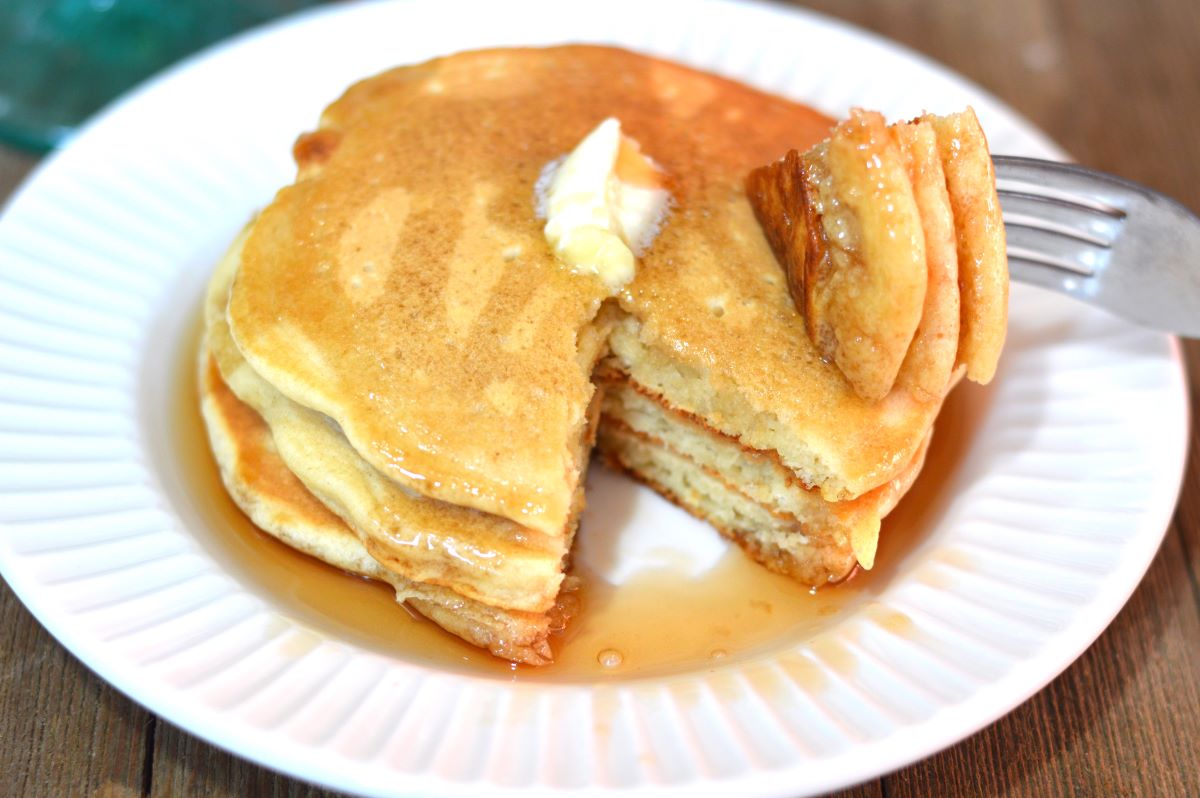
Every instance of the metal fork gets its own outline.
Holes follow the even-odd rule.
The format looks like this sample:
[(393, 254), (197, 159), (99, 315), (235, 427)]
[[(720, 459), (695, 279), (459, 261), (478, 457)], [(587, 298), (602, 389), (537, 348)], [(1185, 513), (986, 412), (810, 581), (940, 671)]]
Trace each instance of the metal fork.
[(1077, 165), (1013, 156), (993, 156), (1007, 237), (1010, 272), (1014, 279), (1060, 291), (1142, 325), (1188, 337), (1200, 337), (1200, 218), (1174, 200), (1139, 184)]

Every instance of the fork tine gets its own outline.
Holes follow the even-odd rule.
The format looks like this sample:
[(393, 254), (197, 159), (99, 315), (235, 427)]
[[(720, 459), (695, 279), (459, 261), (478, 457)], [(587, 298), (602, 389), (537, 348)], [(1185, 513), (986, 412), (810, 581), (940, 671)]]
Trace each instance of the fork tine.
[(1079, 276), (1067, 271), (1053, 268), (1009, 254), (1010, 277), (1017, 282), (1038, 286), (1086, 300), (1087, 296), (1085, 285), (1089, 282), (1089, 278)]
[(1054, 232), (1083, 242), (1106, 247), (1111, 246), (1120, 232), (1122, 220), (1072, 204), (1049, 201), (1025, 193), (1001, 190), (999, 196), (1006, 226), (1022, 226)]
[(1112, 254), (1107, 246), (1100, 246), (1062, 235), (1055, 231), (1006, 223), (1006, 233), (1009, 260), (1019, 259), (1034, 264), (1069, 272), (1077, 276), (1086, 277), (1093, 275), (1106, 266)]
[(998, 184), (1020, 183), (1020, 191), (1077, 203), (1116, 216), (1122, 216), (1129, 210), (1131, 195), (1143, 196), (1151, 193), (1145, 187), (1108, 174), (1101, 173), (1072, 164), (1046, 161), (1015, 156), (993, 156)]
[(1112, 206), (1100, 201), (1062, 190), (1048, 184), (1036, 185), (1012, 179), (997, 179), (997, 192), (1002, 197), (1018, 198), (1024, 201), (1037, 203), (1043, 207), (1069, 209), (1080, 213), (1084, 212), (1101, 215), (1118, 220), (1122, 219), (1127, 215), (1126, 211)]

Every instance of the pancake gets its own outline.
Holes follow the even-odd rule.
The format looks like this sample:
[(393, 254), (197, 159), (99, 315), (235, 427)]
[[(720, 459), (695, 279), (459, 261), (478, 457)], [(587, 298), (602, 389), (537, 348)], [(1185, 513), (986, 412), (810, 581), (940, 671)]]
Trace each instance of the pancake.
[(292, 547), (343, 571), (389, 583), (396, 591), (397, 598), (457, 636), (500, 657), (538, 666), (552, 659), (547, 637), (566, 623), (568, 601), (544, 613), (525, 613), (498, 609), (463, 597), (449, 589), (410, 581), (379, 564), (360, 539), (344, 522), (309, 492), (278, 455), (268, 426), (254, 410), (237, 398), (224, 383), (204, 341), (199, 358), (201, 411), (223, 482), (234, 501), (259, 528)]
[(958, 268), (954, 221), (935, 132), (926, 119), (892, 125), (890, 131), (895, 139), (911, 183), (923, 230), (927, 271), (927, 285), (921, 318), (908, 351), (897, 375), (897, 385), (925, 401), (939, 401), (949, 389), (958, 350), (960, 326), (960, 290), (957, 282)]
[(980, 383), (988, 383), (994, 375), (1006, 334), (1009, 281), (1004, 227), (987, 140), (973, 110), (969, 108), (964, 112), (943, 116), (926, 116), (935, 129), (955, 223), (961, 297), (961, 328), (957, 363), (966, 366), (967, 379)]
[[(320, 500), (355, 529), (375, 558), (386, 567), (408, 579), (448, 587), (469, 598), (502, 608), (538, 612), (552, 608), (562, 577), (562, 563), (568, 551), (575, 518), (566, 536), (542, 536), (503, 518), (420, 496), (393, 482), (366, 464), (335, 427), (319, 414), (290, 401), (253, 371), (233, 344), (222, 308), (246, 237), (239, 237), (212, 276), (206, 308), (207, 343), (226, 383), (239, 398), (258, 412), (271, 427), (278, 453), (285, 463)], [(576, 513), (583, 506), (580, 493)]]
[[(787, 272), (790, 294), (803, 312), (808, 334), (823, 356), (837, 365), (858, 396), (873, 402), (889, 394), (922, 316), (927, 276), (920, 217), (901, 152), (881, 114), (854, 109), (849, 119), (838, 124), (825, 141), (798, 156), (793, 150), (778, 161), (750, 172), (746, 188), (774, 251)], [(803, 218), (791, 219), (788, 212), (799, 208)]]
[[(835, 362), (859, 397), (878, 400), (897, 389), (919, 401), (940, 403), (958, 369), (977, 382), (989, 381), (1006, 334), (1008, 276), (1003, 227), (988, 146), (972, 110), (965, 112), (944, 117), (930, 115), (886, 127), (880, 114), (855, 110), (827, 139), (803, 153), (791, 149), (781, 158), (748, 174), (747, 192), (775, 254), (785, 272), (795, 305), (804, 316), (809, 337), (828, 360)], [(920, 293), (909, 279), (921, 271)]]
[[(602, 456), (718, 527), (753, 557), (808, 584), (828, 584), (873, 561), (880, 520), (918, 473), (940, 401), (901, 389), (877, 401), (860, 396), (810, 338), (744, 190), (746, 173), (790, 148), (808, 148), (827, 134), (831, 121), (806, 107), (682, 66), (611, 48), (573, 46), (470, 52), (389, 71), (353, 86), (294, 147), (299, 172), (235, 243), (213, 277), (206, 313), (210, 395), (224, 390), (259, 426), (205, 410), (229, 489), (257, 523), (287, 542), (339, 566), (385, 580), (434, 621), (499, 655), (537, 664), (550, 658), (545, 636), (561, 621), (560, 599), (597, 425)], [(597, 276), (575, 272), (554, 257), (535, 209), (538, 179), (604, 119), (611, 118), (662, 174), (671, 208), (656, 237), (642, 249), (633, 280), (615, 293)], [(259, 483), (237, 462), (267, 462), (274, 479)], [(922, 256), (918, 282), (931, 279)]]
[(583, 445), (592, 393), (589, 362), (578, 362), (577, 342), (591, 324), (608, 290), (598, 278), (564, 271), (547, 246), (532, 202), (541, 167), (569, 150), (602, 118), (586, 103), (571, 101), (570, 86), (591, 68), (566, 56), (516, 50), (477, 53), (396, 69), (356, 85), (323, 113), (320, 130), (296, 146), (301, 175), (262, 212), (247, 241), (229, 304), (229, 322), (239, 349), (253, 368), (288, 398), (334, 419), (358, 453), (378, 472), (423, 495), (505, 517), (546, 535), (561, 536), (568, 525), (587, 452)]

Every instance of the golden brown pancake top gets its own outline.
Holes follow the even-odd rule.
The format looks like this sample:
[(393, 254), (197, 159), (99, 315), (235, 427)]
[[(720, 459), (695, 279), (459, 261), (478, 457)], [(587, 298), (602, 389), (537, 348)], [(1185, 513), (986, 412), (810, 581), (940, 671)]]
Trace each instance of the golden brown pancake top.
[(568, 86), (584, 78), (589, 67), (564, 54), (546, 59), (533, 50), (475, 54), (392, 71), (354, 86), (324, 114), (320, 134), (299, 144), (301, 178), (280, 192), (254, 226), (231, 297), (230, 319), (238, 344), (254, 368), (288, 396), (335, 419), (359, 452), (376, 468), (424, 494), (505, 516), (550, 534), (562, 534), (578, 474), (578, 449), (590, 397), (589, 364), (577, 362), (576, 338), (593, 318), (606, 291), (598, 279), (571, 274), (558, 263), (546, 244), (535, 210), (534, 187), (543, 165), (569, 151), (604, 115), (603, 107), (569, 97)]

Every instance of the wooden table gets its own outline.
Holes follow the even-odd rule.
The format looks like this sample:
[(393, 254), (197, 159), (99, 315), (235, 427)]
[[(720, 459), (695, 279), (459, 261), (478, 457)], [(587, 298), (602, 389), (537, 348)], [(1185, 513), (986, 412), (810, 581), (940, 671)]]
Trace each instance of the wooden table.
[[(1193, 431), (1182, 499), (1162, 548), (1137, 592), (1109, 629), (1067, 671), (1013, 713), (955, 747), (898, 772), (841, 793), (848, 796), (955, 795), (1200, 796), (1200, 437)], [(1028, 117), (1084, 163), (1146, 183), (1200, 211), (1200, 6), (1193, 0), (1154, 0), (1138, 3), (1074, 0), (991, 0), (982, 3), (920, 2), (913, 0), (828, 0), (811, 5), (913, 47), (978, 82)], [(190, 736), (124, 698), (88, 671), (50, 637), (0, 582), (0, 796), (325, 796), (329, 793), (244, 762)], [(32, 157), (0, 149), (0, 198), (7, 196), (37, 161)], [(1200, 409), (1200, 342), (1187, 342), (1193, 415)]]

